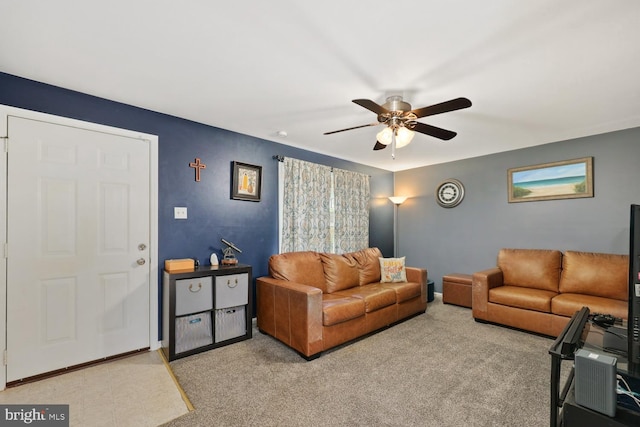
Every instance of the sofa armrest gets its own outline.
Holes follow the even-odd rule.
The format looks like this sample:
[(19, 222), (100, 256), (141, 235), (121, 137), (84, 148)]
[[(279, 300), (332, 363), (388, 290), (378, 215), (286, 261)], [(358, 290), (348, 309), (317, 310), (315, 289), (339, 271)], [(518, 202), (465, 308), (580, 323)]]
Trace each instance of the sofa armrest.
[(308, 357), (323, 351), (322, 309), (322, 289), (298, 283), (266, 277), (256, 279), (257, 324), (259, 329), (283, 342)]
[(503, 285), (503, 274), (501, 269), (497, 267), (487, 269), (473, 273), (472, 278), (472, 311), (474, 319), (487, 320), (487, 308), (489, 297), (489, 290), (492, 288)]
[(422, 289), (421, 294), (421, 298), (423, 303), (427, 303), (427, 280), (428, 274), (427, 270), (423, 268), (411, 267), (405, 267), (407, 282), (413, 282), (420, 283)]

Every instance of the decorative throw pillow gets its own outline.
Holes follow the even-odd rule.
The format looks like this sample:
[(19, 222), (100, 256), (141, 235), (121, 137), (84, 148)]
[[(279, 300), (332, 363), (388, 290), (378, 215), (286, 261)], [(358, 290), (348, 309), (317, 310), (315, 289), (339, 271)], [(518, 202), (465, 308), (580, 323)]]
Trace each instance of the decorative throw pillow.
[(406, 282), (405, 257), (399, 258), (379, 258), (381, 274), (381, 282)]

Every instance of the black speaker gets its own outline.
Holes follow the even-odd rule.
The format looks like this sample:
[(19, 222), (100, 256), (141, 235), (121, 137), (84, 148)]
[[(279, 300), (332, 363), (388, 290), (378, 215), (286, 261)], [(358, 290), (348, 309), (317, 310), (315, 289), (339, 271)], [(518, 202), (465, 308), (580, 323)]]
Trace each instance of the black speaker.
[(577, 404), (612, 417), (616, 415), (617, 395), (616, 391), (617, 385), (616, 375), (617, 371), (617, 358), (610, 356), (601, 354), (583, 349), (579, 349), (575, 354), (575, 400)]

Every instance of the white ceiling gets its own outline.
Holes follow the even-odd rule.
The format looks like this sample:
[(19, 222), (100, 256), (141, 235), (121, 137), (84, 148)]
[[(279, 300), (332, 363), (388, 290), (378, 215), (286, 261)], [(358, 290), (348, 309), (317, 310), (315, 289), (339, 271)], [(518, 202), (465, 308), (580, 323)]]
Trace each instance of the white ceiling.
[[(361, 1), (351, 0), (296, 1), (144, 0), (0, 0), (0, 71), (48, 83), (222, 128), (393, 171), (434, 164), (627, 128), (640, 126), (640, 0), (448, 0)], [(390, 148), (374, 152), (376, 126), (325, 136), (324, 132), (374, 122), (376, 115), (350, 101), (361, 97), (383, 104), (389, 94), (402, 94), (415, 109), (462, 96), (474, 102), (472, 108), (424, 118), (419, 121), (458, 132), (458, 136), (446, 143), (418, 133), (409, 146), (398, 150), (393, 161)], [(289, 134), (285, 139), (276, 135), (281, 129)]]

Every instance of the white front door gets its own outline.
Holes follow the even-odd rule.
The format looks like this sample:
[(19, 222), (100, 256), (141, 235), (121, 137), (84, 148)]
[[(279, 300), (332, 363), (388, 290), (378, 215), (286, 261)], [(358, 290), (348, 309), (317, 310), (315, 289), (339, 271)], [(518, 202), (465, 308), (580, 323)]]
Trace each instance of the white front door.
[(8, 116), (7, 231), (7, 382), (150, 346), (149, 310), (150, 306), (150, 181), (150, 146), (146, 140), (19, 117)]

